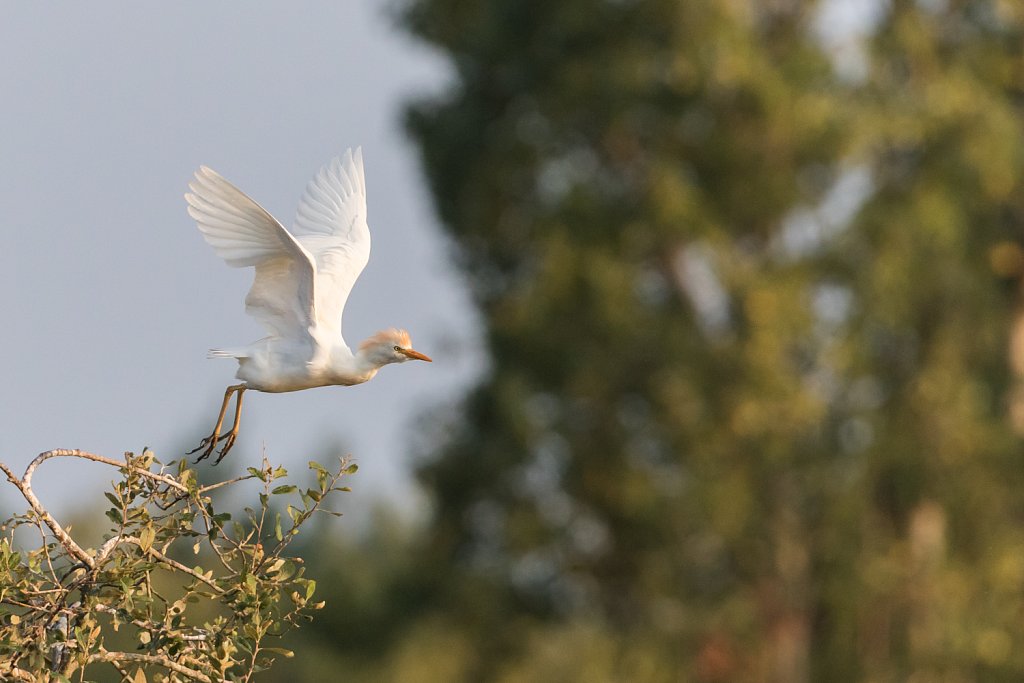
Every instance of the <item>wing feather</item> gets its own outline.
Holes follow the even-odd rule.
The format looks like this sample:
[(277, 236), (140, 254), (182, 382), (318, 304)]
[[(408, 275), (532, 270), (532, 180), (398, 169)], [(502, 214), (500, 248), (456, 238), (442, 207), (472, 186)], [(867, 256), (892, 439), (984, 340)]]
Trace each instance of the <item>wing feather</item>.
[(221, 258), (234, 267), (256, 266), (254, 282), (246, 298), (246, 311), (263, 325), (272, 336), (306, 340), (317, 320), (315, 285), (317, 278), (315, 260), (305, 247), (266, 210), (214, 171), (204, 166), (199, 169), (189, 187), (191, 192), (185, 195), (189, 213), (195, 220), (204, 238)]
[(299, 204), (292, 232), (299, 243), (311, 254), (316, 266), (315, 303), (317, 324), (340, 333), (343, 309), (353, 286), (368, 261), (370, 249), (370, 234), (366, 219), (366, 203), (365, 182), (361, 149), (357, 148), (354, 153), (348, 149), (343, 156), (337, 157), (321, 168), (307, 186)]

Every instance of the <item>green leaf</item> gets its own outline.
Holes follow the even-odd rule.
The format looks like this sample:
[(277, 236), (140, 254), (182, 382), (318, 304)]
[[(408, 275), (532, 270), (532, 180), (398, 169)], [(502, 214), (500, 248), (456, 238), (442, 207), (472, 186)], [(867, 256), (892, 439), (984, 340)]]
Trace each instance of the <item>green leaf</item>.
[(295, 485), (282, 485), (273, 489), (271, 493), (275, 495), (285, 494), (294, 492), (298, 490), (298, 487)]
[(286, 581), (291, 578), (296, 574), (297, 567), (292, 561), (285, 561), (279, 571), (277, 579), (280, 581)]
[(139, 534), (139, 547), (144, 553), (148, 552), (151, 548), (155, 539), (155, 529), (150, 525), (142, 529)]
[(352, 475), (358, 471), (358, 466), (356, 463), (352, 463), (342, 470), (342, 474), (347, 475)]

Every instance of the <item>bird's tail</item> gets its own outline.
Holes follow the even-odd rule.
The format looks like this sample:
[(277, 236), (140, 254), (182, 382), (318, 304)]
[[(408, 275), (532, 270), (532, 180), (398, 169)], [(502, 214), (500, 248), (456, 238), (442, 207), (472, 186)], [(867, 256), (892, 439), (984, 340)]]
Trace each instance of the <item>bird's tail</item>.
[(208, 351), (207, 358), (211, 359), (220, 358), (234, 358), (238, 359), (248, 357), (247, 349), (241, 348), (227, 349), (211, 349)]

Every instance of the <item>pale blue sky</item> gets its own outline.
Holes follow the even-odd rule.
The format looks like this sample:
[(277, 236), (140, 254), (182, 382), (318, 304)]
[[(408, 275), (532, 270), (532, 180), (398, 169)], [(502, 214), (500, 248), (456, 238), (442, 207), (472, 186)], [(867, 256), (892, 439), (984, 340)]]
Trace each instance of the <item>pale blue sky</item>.
[[(391, 27), (382, 2), (352, 2), (240, 3), (5, 3), (0, 10), (0, 204), (4, 216), (0, 254), (0, 300), (5, 322), (0, 348), (4, 366), (0, 397), (0, 460), (21, 469), (38, 452), (56, 447), (81, 448), (114, 457), (147, 444), (166, 459), (198, 441), (210, 427), (236, 364), (205, 359), (207, 347), (244, 344), (264, 335), (242, 309), (252, 270), (229, 269), (202, 240), (181, 198), (194, 168), (209, 164), (289, 225), (302, 189), (318, 167), (349, 146), (363, 145), (374, 252), (346, 307), (345, 334), (351, 345), (382, 327), (402, 326), (435, 362), (386, 368), (368, 385), (277, 395), (247, 393), (241, 438), (226, 462), (233, 469), (256, 462), (264, 444), (271, 459), (301, 466), (319, 453), (314, 449), (333, 438), (344, 443), (361, 464), (353, 502), (381, 494), (404, 499), (410, 493), (407, 470), (414, 415), (459, 394), (483, 366), (468, 298), (451, 265), (419, 170), (416, 151), (400, 129), (401, 106), (409, 97), (442, 89), (447, 77), (445, 61)], [(113, 475), (96, 467), (46, 464), (39, 475), (42, 497), (63, 510), (101, 500), (100, 489)], [(5, 488), (0, 500), (23, 507)]]

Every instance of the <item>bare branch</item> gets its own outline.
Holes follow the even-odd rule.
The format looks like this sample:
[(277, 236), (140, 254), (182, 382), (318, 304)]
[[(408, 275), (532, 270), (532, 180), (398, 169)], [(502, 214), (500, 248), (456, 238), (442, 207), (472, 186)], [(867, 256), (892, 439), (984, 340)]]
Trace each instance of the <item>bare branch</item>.
[(37, 467), (46, 460), (55, 457), (76, 457), (106, 464), (119, 469), (126, 469), (139, 475), (165, 484), (184, 493), (188, 493), (188, 488), (173, 477), (164, 474), (152, 472), (144, 468), (129, 466), (126, 462), (116, 460), (77, 449), (54, 449), (42, 453), (33, 460), (26, 469), (23, 479), (26, 483), (30, 482), (32, 475)]
[(27, 471), (24, 479), (18, 479), (6, 465), (0, 462), (0, 468), (14, 486), (18, 488), (35, 513), (43, 520), (57, 539), (70, 555), (91, 569), (95, 567), (95, 560), (68, 535), (56, 520), (47, 512), (33, 492), (30, 483), (31, 472)]
[(57, 521), (43, 506), (32, 490), (31, 482), (33, 474), (40, 464), (53, 457), (76, 457), (106, 464), (121, 469), (127, 469), (139, 475), (164, 484), (179, 491), (188, 493), (187, 487), (168, 475), (152, 472), (146, 469), (128, 465), (127, 463), (76, 449), (55, 449), (39, 454), (28, 466), (20, 479), (4, 464), (0, 462), (0, 469), (21, 493), (33, 510), (43, 521), (68, 553), (91, 569), (95, 569), (96, 561), (70, 537)]

